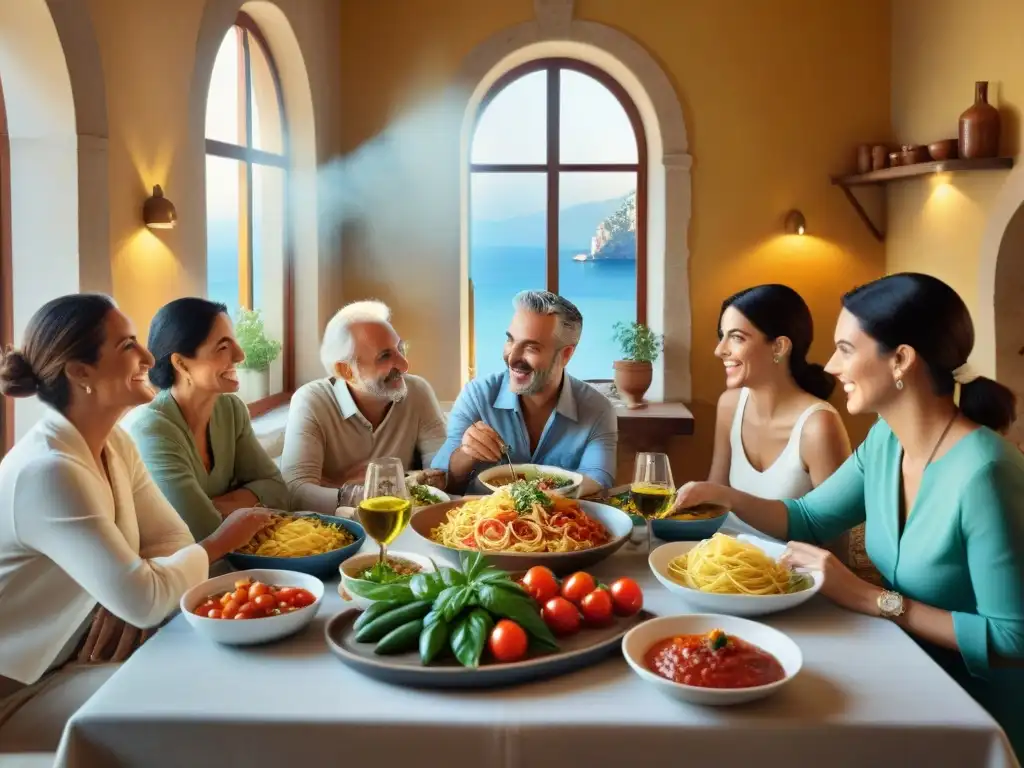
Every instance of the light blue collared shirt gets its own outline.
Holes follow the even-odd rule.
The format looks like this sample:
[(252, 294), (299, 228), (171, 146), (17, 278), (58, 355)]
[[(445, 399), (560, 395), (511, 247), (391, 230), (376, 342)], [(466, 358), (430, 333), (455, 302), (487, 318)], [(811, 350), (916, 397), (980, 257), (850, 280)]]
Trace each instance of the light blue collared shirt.
[[(518, 396), (510, 390), (507, 371), (472, 380), (462, 390), (449, 415), (446, 441), (433, 459), (432, 468), (447, 470), (452, 453), (460, 446), (464, 432), (477, 421), (482, 421), (495, 429), (508, 446), (513, 463), (530, 463), (550, 465), (581, 473), (608, 489), (614, 484), (617, 440), (617, 418), (610, 400), (588, 384), (565, 374), (558, 401), (544, 428), (536, 449), (531, 452), (529, 439)], [(476, 466), (471, 479), (491, 465)]]

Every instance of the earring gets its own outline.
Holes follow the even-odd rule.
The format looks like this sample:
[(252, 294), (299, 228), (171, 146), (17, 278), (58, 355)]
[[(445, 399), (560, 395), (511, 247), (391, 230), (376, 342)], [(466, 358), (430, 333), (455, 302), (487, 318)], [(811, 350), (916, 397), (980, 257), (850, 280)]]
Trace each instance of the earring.
[(900, 371), (896, 370), (894, 374), (895, 378), (895, 386), (897, 390), (902, 391), (904, 388), (904, 383), (902, 380)]
[(777, 354), (773, 356), (773, 363), (778, 365), (781, 361), (781, 356)]
[(92, 389), (90, 385), (87, 384), (83, 386), (84, 390), (87, 395), (91, 395), (92, 393)]

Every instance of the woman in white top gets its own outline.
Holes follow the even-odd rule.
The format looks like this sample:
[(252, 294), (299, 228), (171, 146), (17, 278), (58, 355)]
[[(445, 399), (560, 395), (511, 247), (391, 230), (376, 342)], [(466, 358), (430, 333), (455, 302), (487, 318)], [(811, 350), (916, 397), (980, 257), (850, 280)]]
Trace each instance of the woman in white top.
[[(799, 498), (830, 476), (851, 453), (848, 435), (836, 410), (825, 401), (835, 387), (835, 378), (805, 359), (814, 334), (810, 310), (796, 291), (782, 284), (753, 286), (724, 300), (719, 321), (720, 341), (714, 353), (724, 362), (727, 388), (718, 402), (714, 451), (708, 483), (731, 487), (758, 497), (774, 499)], [(687, 507), (701, 502), (704, 483), (688, 485), (677, 504)], [(728, 533), (761, 533), (730, 513), (722, 531)]]
[(206, 579), (210, 563), (248, 541), (270, 519), (266, 510), (241, 510), (227, 519), (215, 533), (198, 544), (150, 478), (130, 438), (116, 424), (126, 411), (154, 397), (145, 377), (154, 359), (137, 341), (131, 323), (106, 296), (85, 294), (61, 297), (46, 304), (30, 320), (21, 351), (7, 350), (0, 365), (0, 393), (13, 397), (36, 395), (50, 408), (0, 463), (0, 753), (55, 750), (65, 721), (112, 671), (88, 665), (124, 659), (145, 636), (138, 628), (154, 628), (174, 611), (183, 592)]

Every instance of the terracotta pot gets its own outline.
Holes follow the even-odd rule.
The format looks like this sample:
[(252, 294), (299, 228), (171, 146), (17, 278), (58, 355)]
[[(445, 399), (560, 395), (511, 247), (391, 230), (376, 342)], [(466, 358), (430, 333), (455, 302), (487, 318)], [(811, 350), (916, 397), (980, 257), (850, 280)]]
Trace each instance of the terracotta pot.
[(997, 109), (988, 102), (988, 81), (977, 81), (975, 87), (975, 102), (959, 118), (959, 156), (966, 159), (987, 158), (997, 157), (999, 150), (1000, 126), (1000, 115)]
[(920, 162), (924, 162), (929, 159), (927, 147), (915, 145), (903, 145), (901, 152), (901, 165), (912, 165)]
[(857, 165), (857, 173), (862, 174), (866, 173), (871, 170), (872, 162), (872, 150), (869, 144), (862, 144), (858, 146)]
[(888, 165), (888, 160), (889, 156), (887, 147), (883, 145), (875, 145), (872, 150), (872, 170), (880, 170), (885, 169)]
[(901, 165), (901, 152), (890, 152), (889, 157), (890, 167), (897, 167)]
[(941, 161), (956, 158), (958, 153), (958, 139), (944, 139), (928, 145), (929, 154), (932, 160)]
[(651, 362), (639, 362), (624, 360), (614, 361), (614, 381), (616, 388), (626, 402), (628, 408), (633, 409), (645, 407), (643, 400), (645, 394), (652, 382), (653, 368)]

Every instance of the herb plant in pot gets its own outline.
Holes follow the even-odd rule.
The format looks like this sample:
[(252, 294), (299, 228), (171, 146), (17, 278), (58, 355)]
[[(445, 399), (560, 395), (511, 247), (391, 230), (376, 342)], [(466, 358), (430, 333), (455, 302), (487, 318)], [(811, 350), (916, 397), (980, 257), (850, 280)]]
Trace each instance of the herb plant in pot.
[(645, 407), (644, 396), (652, 382), (653, 364), (657, 359), (663, 346), (663, 337), (654, 333), (646, 324), (618, 322), (614, 326), (614, 339), (620, 346), (623, 358), (614, 362), (614, 381), (616, 388), (626, 402), (628, 408), (633, 409)]
[(235, 334), (238, 342), (245, 355), (245, 359), (239, 366), (238, 372), (240, 385), (239, 394), (247, 404), (268, 397), (270, 386), (270, 367), (280, 354), (282, 346), (280, 342), (271, 340), (267, 338), (260, 310), (249, 310), (243, 307), (239, 309), (235, 329)]

